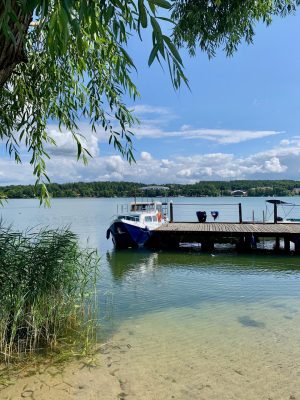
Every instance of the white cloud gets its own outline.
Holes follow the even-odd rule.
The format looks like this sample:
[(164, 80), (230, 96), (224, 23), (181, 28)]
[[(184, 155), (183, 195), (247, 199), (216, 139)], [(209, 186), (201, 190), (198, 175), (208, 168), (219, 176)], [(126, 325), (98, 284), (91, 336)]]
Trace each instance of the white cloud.
[(184, 169), (183, 169), (179, 171), (178, 170), (177, 177), (187, 178), (190, 178), (192, 176), (193, 172), (191, 168), (186, 168)]
[(271, 136), (277, 135), (282, 132), (270, 131), (259, 131), (241, 130), (207, 129), (200, 129), (193, 131), (187, 131), (187, 138), (194, 139), (200, 138), (208, 140), (216, 141), (220, 144), (225, 144), (240, 143), (246, 141), (263, 138)]
[(166, 107), (157, 107), (148, 105), (144, 105), (140, 104), (142, 105), (137, 105), (133, 107), (134, 112), (138, 115), (151, 114), (166, 115), (170, 115), (171, 113), (170, 109)]
[(111, 173), (115, 173), (122, 174), (123, 171), (126, 165), (126, 163), (124, 159), (119, 155), (114, 155), (109, 157), (103, 158), (104, 164), (104, 166), (107, 172)]
[[(279, 155), (279, 150), (273, 149), (248, 156), (239, 157), (229, 153), (196, 154), (186, 157), (178, 156), (167, 159), (154, 158), (149, 152), (143, 151), (135, 164), (129, 165), (120, 155), (103, 156), (99, 155), (90, 160), (87, 168), (74, 158), (61, 155), (54, 155), (47, 163), (48, 174), (53, 182), (123, 180), (150, 183), (192, 183), (199, 180), (236, 179), (255, 179), (298, 178), (300, 166), (300, 147), (295, 151), (294, 147), (285, 150), (284, 156)], [(12, 161), (0, 161), (0, 178), (1, 184), (34, 182), (31, 175), (32, 169), (28, 162), (18, 166)]]
[[(46, 127), (50, 137), (55, 140), (56, 146), (46, 144), (46, 151), (51, 155), (59, 155), (70, 156), (74, 157), (77, 153), (77, 147), (76, 142), (73, 137), (70, 131), (63, 129), (61, 132), (58, 128), (56, 124), (50, 124)], [(80, 135), (78, 137), (83, 146), (88, 149), (88, 150), (92, 156), (97, 156), (99, 152), (99, 142), (104, 139), (108, 140), (108, 138), (105, 134), (103, 130), (99, 128), (98, 132), (94, 133), (88, 123), (80, 123), (78, 129)]]
[(192, 126), (187, 124), (183, 124), (185, 125), (182, 125), (180, 129), (181, 131), (185, 131), (193, 128), (192, 127)]
[[(108, 141), (108, 135), (101, 127), (94, 133), (88, 123), (82, 122), (79, 126), (79, 131), (84, 136), (83, 143), (94, 157), (85, 168), (81, 162), (76, 161), (76, 144), (70, 132), (66, 131), (60, 132), (55, 124), (49, 124), (48, 131), (57, 143), (57, 147), (47, 146), (51, 159), (46, 161), (48, 174), (53, 182), (120, 180), (138, 181), (147, 183), (167, 183), (177, 182), (190, 183), (201, 180), (253, 178), (257, 179), (282, 178), (298, 178), (300, 170), (300, 137), (296, 136), (279, 141), (277, 146), (251, 155), (238, 155), (227, 152), (213, 152), (206, 154), (196, 154), (196, 147), (193, 154), (186, 156), (165, 155), (161, 158), (156, 157), (155, 144), (153, 140), (152, 153), (145, 150), (141, 151), (136, 163), (130, 165), (119, 155), (103, 156), (99, 150), (101, 143)], [(140, 105), (135, 107), (142, 124), (134, 130), (138, 139), (149, 138), (163, 138), (170, 137), (175, 143), (174, 148), (178, 155), (186, 143), (183, 139), (205, 140), (215, 144), (224, 145), (277, 136), (280, 132), (269, 130), (240, 130), (195, 128), (189, 125), (183, 125), (177, 130), (168, 129), (169, 123), (175, 119), (168, 108)], [(0, 161), (0, 184), (19, 183), (32, 183), (34, 179), (31, 174), (32, 168), (27, 161), (20, 166), (6, 159)], [(25, 161), (29, 157), (24, 156)]]
[(210, 141), (225, 145), (228, 144), (234, 144), (257, 139), (261, 139), (266, 137), (278, 135), (283, 132), (271, 131), (273, 130), (267, 131), (234, 130), (214, 129), (193, 129), (189, 126), (185, 125), (178, 131), (173, 131), (165, 130), (158, 126), (155, 126), (146, 122), (142, 122), (141, 126), (134, 130), (135, 134), (138, 139), (145, 138), (154, 138), (152, 139), (161, 138), (172, 137), (186, 139), (190, 139)]
[(265, 166), (265, 170), (268, 171), (276, 173), (280, 173), (285, 171), (287, 170), (287, 166), (283, 165), (281, 165), (279, 158), (275, 157), (273, 157), (269, 160), (266, 160), (264, 166)]
[(0, 183), (1, 185), (34, 183), (34, 178), (32, 175), (32, 168), (28, 162), (26, 162), (23, 164), (16, 164), (14, 160), (13, 160), (6, 157), (0, 160)]
[(279, 144), (282, 146), (286, 146), (291, 144), (291, 141), (287, 139), (283, 139), (285, 140), (281, 140)]
[(170, 124), (170, 122), (176, 118), (169, 108), (161, 107), (155, 107), (147, 105), (137, 105), (134, 110), (140, 121), (140, 125), (134, 128), (133, 130), (137, 139), (149, 138), (149, 139), (166, 138), (178, 138), (194, 140), (203, 140), (225, 145), (239, 143), (252, 140), (264, 138), (277, 135), (284, 132), (280, 132), (272, 130), (253, 130), (231, 129), (217, 129), (197, 128), (193, 127), (189, 124), (184, 124), (178, 129), (172, 130), (168, 128)]
[(150, 153), (145, 151), (142, 151), (141, 154), (141, 160), (145, 161), (149, 161), (152, 160), (152, 157)]
[[(196, 129), (189, 125), (185, 124), (180, 127), (179, 130), (171, 130), (167, 129), (170, 123), (175, 117), (169, 109), (165, 107), (157, 107), (146, 105), (136, 105), (135, 111), (141, 121), (140, 125), (132, 129), (136, 139), (141, 139), (148, 138), (152, 139), (165, 138), (200, 140), (208, 141), (223, 145), (239, 143), (256, 139), (261, 139), (270, 136), (278, 135), (280, 132), (270, 130), (270, 131), (231, 130), (221, 129)], [(57, 124), (52, 123), (47, 125), (47, 130), (50, 135), (55, 141), (57, 146), (46, 144), (45, 149), (51, 157), (57, 156), (68, 157), (75, 157), (77, 153), (77, 148), (76, 143), (71, 133), (65, 129), (59, 130)], [(101, 143), (108, 143), (109, 134), (102, 127), (98, 127), (95, 133), (91, 128), (88, 122), (80, 122), (78, 128), (82, 144), (90, 153), (94, 157), (99, 156), (99, 150)], [(293, 141), (289, 140), (282, 140), (280, 144), (284, 147), (298, 140), (294, 137)], [(142, 158), (147, 156), (144, 154)]]

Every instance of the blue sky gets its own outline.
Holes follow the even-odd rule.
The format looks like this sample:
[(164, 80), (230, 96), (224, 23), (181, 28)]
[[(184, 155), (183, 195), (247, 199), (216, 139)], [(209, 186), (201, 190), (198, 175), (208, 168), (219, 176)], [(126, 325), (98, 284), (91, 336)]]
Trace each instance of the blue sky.
[[(185, 71), (190, 83), (191, 91), (184, 87), (178, 92), (174, 92), (167, 71), (163, 71), (159, 65), (154, 65), (149, 69), (147, 63), (150, 47), (149, 38), (145, 38), (142, 44), (134, 37), (130, 44), (129, 51), (135, 62), (139, 73), (134, 77), (141, 95), (140, 99), (134, 104), (128, 99), (142, 123), (135, 130), (134, 146), (137, 161), (136, 165), (130, 166), (108, 146), (102, 132), (92, 134), (87, 124), (81, 123), (81, 133), (86, 136), (88, 145), (94, 157), (86, 168), (74, 159), (74, 146), (68, 133), (59, 134), (56, 125), (48, 125), (58, 144), (57, 149), (51, 150), (52, 160), (48, 162), (48, 172), (53, 182), (104, 180), (124, 180), (160, 183), (174, 182), (191, 183), (201, 180), (257, 179), (300, 179), (300, 43), (300, 12), (297, 16), (274, 20), (270, 27), (258, 26), (253, 46), (241, 45), (234, 57), (228, 59), (221, 50), (214, 59), (208, 60), (207, 56), (199, 51), (196, 57), (191, 58), (183, 51)], [(0, 183), (29, 183), (33, 181), (30, 168), (26, 162), (21, 166), (16, 166), (6, 158), (0, 160)]]

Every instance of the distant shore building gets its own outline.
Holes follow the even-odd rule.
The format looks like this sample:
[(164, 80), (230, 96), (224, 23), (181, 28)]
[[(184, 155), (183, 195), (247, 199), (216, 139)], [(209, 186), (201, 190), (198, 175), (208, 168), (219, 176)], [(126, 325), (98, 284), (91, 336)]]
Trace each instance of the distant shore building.
[(292, 193), (296, 195), (300, 195), (300, 188), (294, 188), (292, 191)]
[(243, 197), (247, 196), (248, 192), (247, 194), (247, 191), (239, 190), (233, 190), (232, 192), (231, 190), (231, 195), (235, 197)]

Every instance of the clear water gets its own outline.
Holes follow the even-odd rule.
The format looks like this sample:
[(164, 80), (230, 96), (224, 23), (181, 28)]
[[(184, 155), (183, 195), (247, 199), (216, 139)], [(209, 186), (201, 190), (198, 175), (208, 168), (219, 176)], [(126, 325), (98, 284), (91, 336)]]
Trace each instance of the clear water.
[[(300, 258), (293, 256), (240, 256), (230, 253), (201, 254), (187, 250), (183, 252), (151, 252), (143, 250), (114, 251), (111, 242), (106, 240), (105, 234), (112, 215), (116, 213), (117, 199), (54, 199), (51, 209), (39, 208), (36, 200), (12, 200), (1, 211), (3, 224), (12, 224), (17, 230), (35, 226), (70, 226), (79, 236), (82, 243), (99, 249), (101, 256), (101, 275), (98, 284), (101, 299), (100, 307), (102, 321), (101, 340), (115, 344), (107, 357), (107, 363), (125, 384), (128, 398), (151, 399), (300, 399)], [(253, 208), (259, 214), (265, 207), (264, 198), (246, 198), (242, 200), (245, 212), (251, 218)], [(199, 202), (199, 199), (174, 199), (183, 202)], [(207, 202), (215, 203), (217, 199), (202, 199)], [(234, 202), (232, 198), (225, 201)]]

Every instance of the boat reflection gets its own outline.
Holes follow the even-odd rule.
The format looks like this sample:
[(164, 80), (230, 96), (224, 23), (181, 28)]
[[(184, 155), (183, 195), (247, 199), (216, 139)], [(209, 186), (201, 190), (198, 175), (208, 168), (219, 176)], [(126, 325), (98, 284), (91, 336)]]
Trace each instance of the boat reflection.
[(197, 270), (211, 274), (215, 272), (220, 272), (232, 274), (255, 274), (263, 272), (270, 273), (281, 271), (283, 273), (300, 272), (300, 256), (244, 255), (237, 255), (230, 252), (226, 253), (205, 254), (201, 253), (185, 251), (172, 251), (154, 252), (143, 249), (128, 249), (124, 250), (113, 250), (106, 253), (107, 262), (110, 267), (113, 279), (118, 282), (127, 276), (138, 275), (140, 276), (152, 273), (161, 268), (165, 268), (177, 270)]
[(158, 253), (152, 252), (142, 249), (127, 249), (123, 250), (113, 250), (106, 253), (107, 262), (111, 269), (112, 275), (116, 281), (121, 280), (124, 276), (129, 275), (133, 272), (140, 274), (145, 274), (146, 272), (153, 271), (156, 265), (157, 265)]

